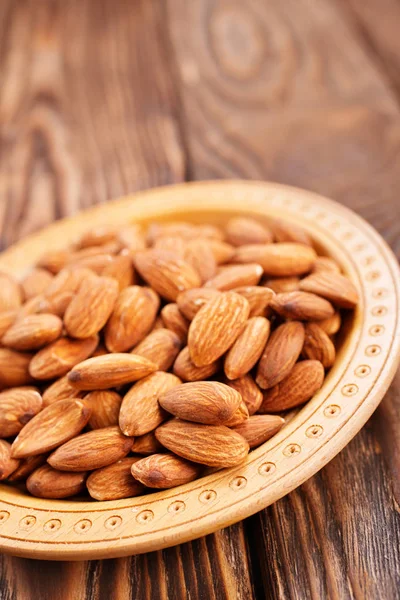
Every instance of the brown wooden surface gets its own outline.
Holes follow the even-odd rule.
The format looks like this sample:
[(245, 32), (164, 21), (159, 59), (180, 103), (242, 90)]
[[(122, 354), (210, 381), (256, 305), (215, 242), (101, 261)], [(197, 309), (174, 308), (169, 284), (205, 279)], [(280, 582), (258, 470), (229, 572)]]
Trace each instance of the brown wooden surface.
[[(323, 193), (351, 206), (374, 225), (400, 256), (400, 78), (399, 6), (397, 1), (294, 0), (274, 1), (170, 0), (70, 0), (0, 1), (0, 232), (3, 247), (53, 220), (88, 206), (137, 189), (188, 179), (235, 177), (269, 179), (302, 186)], [(248, 520), (203, 539), (160, 552), (124, 559), (75, 563), (48, 563), (2, 556), (0, 560), (0, 600), (159, 599), (346, 599), (391, 600), (400, 596), (400, 496), (399, 377), (369, 423), (334, 461), (295, 492)]]

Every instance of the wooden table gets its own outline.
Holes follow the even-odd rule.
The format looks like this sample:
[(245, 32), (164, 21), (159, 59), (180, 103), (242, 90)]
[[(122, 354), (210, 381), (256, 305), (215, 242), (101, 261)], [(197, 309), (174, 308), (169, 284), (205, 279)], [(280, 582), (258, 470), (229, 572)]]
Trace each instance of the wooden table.
[[(3, 0), (0, 4), (0, 227), (3, 246), (56, 219), (138, 189), (190, 179), (251, 178), (279, 181), (312, 189), (349, 205), (372, 223), (400, 254), (400, 3), (396, 0), (246, 0), (134, 0)], [(71, 563), (41, 562), (2, 556), (0, 564), (0, 600), (161, 599), (340, 599), (395, 600), (400, 588), (400, 433), (400, 381), (399, 377), (369, 423), (338, 457), (300, 488), (254, 517), (206, 538), (167, 550), (125, 559)]]

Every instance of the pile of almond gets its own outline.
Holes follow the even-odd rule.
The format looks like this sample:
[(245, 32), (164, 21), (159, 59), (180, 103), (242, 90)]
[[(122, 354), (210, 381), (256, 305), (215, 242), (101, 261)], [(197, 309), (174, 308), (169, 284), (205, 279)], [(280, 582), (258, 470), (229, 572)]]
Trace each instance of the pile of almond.
[(46, 254), (20, 282), (2, 272), (0, 278), (0, 479), (25, 486), (32, 495), (47, 498), (64, 498), (87, 491), (97, 501), (124, 498), (187, 483), (212, 470), (241, 464), (249, 452), (277, 433), (284, 423), (283, 413), (307, 402), (323, 384), (325, 374), (335, 361), (335, 336), (341, 325), (341, 309), (353, 309), (358, 302), (357, 290), (332, 258), (317, 255), (309, 235), (299, 227), (274, 219), (264, 223), (243, 216), (228, 220), (225, 227), (181, 222), (152, 223), (146, 230), (135, 224), (119, 228), (103, 227), (86, 232), (71, 248)]

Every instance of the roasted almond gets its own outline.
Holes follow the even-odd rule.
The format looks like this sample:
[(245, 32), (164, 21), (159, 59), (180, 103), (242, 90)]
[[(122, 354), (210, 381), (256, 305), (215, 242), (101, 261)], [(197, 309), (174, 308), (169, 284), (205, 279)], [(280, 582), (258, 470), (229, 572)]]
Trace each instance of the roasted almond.
[(303, 404), (313, 396), (322, 386), (324, 379), (324, 370), (323, 366), (319, 361), (311, 360), (305, 360), (296, 364), (286, 378), (271, 388), (264, 392), (263, 402), (259, 410), (260, 413), (279, 412), (290, 409)]
[(219, 425), (223, 424), (231, 418), (242, 401), (240, 394), (232, 388), (220, 382), (212, 381), (188, 382), (174, 388), (159, 396), (158, 400), (161, 407), (171, 414), (182, 419), (193, 422), (211, 425)]
[(320, 320), (328, 318), (334, 314), (334, 309), (331, 303), (315, 294), (302, 291), (296, 291), (285, 293), (277, 294), (271, 301), (270, 305), (273, 310), (282, 316), (289, 319), (306, 320)]
[(280, 243), (285, 242), (294, 242), (298, 244), (304, 244), (302, 245), (312, 246), (312, 241), (310, 236), (306, 230), (299, 226), (291, 222), (285, 220), (279, 219), (274, 219), (270, 224), (272, 229), (275, 240)]
[(13, 276), (9, 274), (4, 272), (0, 272), (0, 312), (12, 309), (17, 309), (21, 306), (22, 302), (22, 291), (19, 283), (15, 280)]
[(270, 332), (270, 322), (265, 317), (254, 317), (248, 320), (242, 331), (226, 355), (224, 363), (224, 370), (227, 377), (231, 380), (241, 377), (249, 372), (258, 361), (263, 351), (268, 339)]
[(157, 366), (157, 370), (162, 371), (167, 371), (173, 364), (178, 354), (182, 344), (178, 335), (171, 330), (162, 327), (154, 330), (144, 338), (131, 352), (137, 355), (146, 358), (152, 362)]
[(215, 276), (217, 265), (213, 251), (209, 245), (208, 240), (199, 238), (187, 242), (184, 252), (184, 260), (189, 263), (199, 275), (202, 282), (209, 280)]
[(305, 358), (321, 362), (325, 369), (332, 366), (335, 360), (336, 353), (334, 344), (324, 330), (315, 323), (307, 323), (305, 327), (305, 339), (302, 353)]
[(133, 354), (117, 353), (87, 359), (75, 366), (68, 374), (68, 380), (71, 385), (77, 389), (82, 390), (97, 390), (115, 387), (141, 379), (156, 370), (156, 365), (147, 359)]
[(276, 294), (280, 293), (296, 291), (299, 289), (300, 281), (299, 277), (294, 276), (292, 277), (282, 277), (266, 279), (263, 285), (268, 288), (275, 292)]
[(53, 275), (47, 270), (39, 267), (36, 267), (25, 276), (21, 283), (23, 294), (26, 301), (41, 294), (46, 290), (53, 279)]
[(66, 374), (70, 369), (90, 356), (95, 349), (98, 343), (98, 336), (96, 335), (89, 338), (81, 340), (75, 340), (68, 338), (62, 338), (52, 343), (41, 350), (35, 355), (30, 362), (29, 369), (31, 376), (39, 380), (52, 379)]
[(19, 313), (19, 311), (15, 309), (11, 309), (4, 311), (0, 312), (0, 339), (2, 337), (15, 321)]
[(113, 464), (94, 471), (89, 476), (86, 483), (89, 494), (95, 499), (100, 501), (115, 500), (137, 496), (144, 493), (144, 486), (132, 476), (131, 469), (138, 460), (141, 460), (136, 457), (127, 457), (119, 460)]
[(215, 260), (218, 265), (223, 264), (231, 260), (235, 253), (235, 248), (231, 245), (227, 243), (220, 240), (214, 239), (208, 239), (208, 243), (214, 255)]
[(234, 427), (242, 423), (249, 418), (249, 413), (246, 405), (244, 401), (242, 400), (239, 406), (235, 412), (229, 420), (223, 423), (226, 427)]
[(8, 481), (12, 482), (16, 482), (25, 481), (30, 474), (37, 469), (46, 462), (48, 454), (41, 454), (39, 455), (31, 456), (24, 459), (19, 459), (19, 465), (16, 470), (13, 471), (11, 475), (8, 476)]
[[(42, 299), (40, 295), (32, 300), (36, 303), (32, 305), (29, 314), (36, 313), (44, 313), (53, 314), (61, 318), (63, 317), (66, 310), (72, 300), (74, 296), (74, 293), (70, 291), (65, 291), (53, 296), (50, 300), (45, 297), (45, 295)], [(22, 308), (26, 309), (26, 305)], [(38, 299), (41, 301), (38, 304)]]
[(1, 340), (3, 345), (10, 348), (23, 351), (36, 350), (54, 341), (60, 337), (63, 325), (61, 319), (55, 315), (51, 314), (32, 314), (17, 320), (7, 331)]
[(82, 492), (85, 488), (86, 472), (76, 472), (74, 473), (59, 471), (53, 468), (49, 464), (44, 464), (34, 471), (27, 480), (26, 485), (29, 492), (34, 496), (41, 498), (56, 499), (60, 499), (74, 496)]
[(256, 381), (259, 386), (264, 389), (272, 387), (287, 377), (297, 361), (303, 348), (305, 333), (303, 324), (299, 322), (294, 321), (281, 324), (272, 334), (266, 346), (258, 366)]
[(120, 291), (134, 284), (136, 279), (131, 256), (127, 254), (122, 254), (114, 257), (111, 263), (104, 268), (101, 274), (104, 277), (111, 277), (117, 281), (119, 290)]
[(128, 250), (130, 255), (133, 256), (137, 252), (146, 249), (146, 242), (141, 227), (137, 224), (131, 224), (119, 230), (117, 238), (120, 242), (124, 248)]
[(341, 273), (341, 269), (338, 263), (333, 259), (329, 257), (323, 256), (318, 256), (313, 266), (312, 273), (325, 272), (331, 272), (339, 274)]
[(191, 321), (202, 306), (212, 298), (214, 298), (220, 294), (218, 290), (211, 288), (201, 287), (203, 288), (194, 288), (186, 291), (180, 294), (177, 299), (177, 304), (180, 311), (187, 319)]
[(287, 242), (278, 244), (255, 244), (242, 246), (238, 248), (233, 259), (234, 262), (245, 263), (257, 263), (261, 265), (266, 275), (277, 277), (286, 277), (304, 274), (310, 272), (317, 257), (316, 253), (311, 247), (296, 243)]
[(238, 433), (248, 442), (251, 449), (259, 446), (268, 440), (280, 430), (285, 422), (285, 420), (279, 416), (275, 415), (254, 415), (240, 424), (234, 427), (234, 431)]
[(209, 378), (221, 369), (222, 364), (220, 360), (201, 367), (196, 367), (190, 357), (189, 348), (185, 347), (176, 358), (173, 369), (174, 373), (183, 380), (190, 382), (203, 380)]
[(153, 223), (148, 227), (147, 234), (147, 239), (150, 244), (155, 244), (155, 241), (163, 237), (179, 237), (185, 240), (189, 240), (199, 236), (196, 225), (182, 221), (172, 221), (174, 222), (162, 223)]
[(250, 310), (249, 317), (262, 316), (266, 316), (268, 306), (275, 293), (270, 289), (266, 287), (256, 286), (241, 286), (231, 290), (243, 296), (249, 302)]
[(33, 381), (32, 377), (29, 371), (29, 366), (32, 358), (32, 354), (24, 353), (5, 348), (0, 348), (0, 389), (10, 387), (14, 387), (23, 386), (29, 384)]
[(48, 462), (53, 468), (65, 471), (82, 471), (98, 469), (114, 463), (127, 455), (131, 449), (133, 443), (132, 439), (123, 435), (118, 426), (114, 426), (95, 430), (80, 435), (62, 445), (48, 457)]
[(338, 307), (347, 308), (354, 308), (357, 304), (359, 300), (357, 289), (351, 281), (346, 277), (337, 273), (323, 271), (311, 275), (300, 281), (300, 289), (306, 292), (317, 294), (328, 300)]
[(158, 295), (151, 289), (147, 287), (135, 286), (131, 286), (124, 289), (119, 295), (112, 313), (105, 330), (105, 342), (107, 347), (110, 352), (123, 352), (130, 349), (141, 341), (150, 331), (155, 321), (160, 303)]
[(46, 299), (51, 303), (54, 299), (67, 292), (75, 293), (81, 284), (86, 278), (91, 277), (92, 273), (89, 269), (76, 269), (64, 268), (54, 277), (44, 293)]
[(154, 249), (171, 252), (177, 256), (183, 259), (185, 258), (185, 250), (187, 246), (188, 241), (181, 237), (177, 236), (162, 236), (164, 237), (157, 238), (153, 246)]
[(203, 366), (213, 363), (229, 349), (238, 337), (248, 317), (250, 307), (246, 299), (242, 296), (233, 292), (224, 292), (209, 301), (198, 311), (190, 325), (188, 336), (188, 345), (191, 358), (196, 366)]
[(263, 400), (263, 395), (261, 391), (250, 374), (248, 374), (234, 380), (226, 380), (226, 384), (238, 391), (247, 407), (250, 416), (257, 412)]
[(156, 436), (160, 443), (174, 453), (190, 461), (214, 467), (229, 467), (237, 465), (244, 461), (249, 451), (249, 446), (242, 436), (225, 426), (199, 424), (173, 419), (157, 428)]
[(15, 458), (11, 456), (11, 446), (8, 442), (4, 440), (0, 440), (0, 481), (6, 479), (19, 467), (20, 461)]
[(54, 274), (59, 273), (66, 265), (70, 258), (71, 251), (62, 249), (64, 250), (53, 250), (46, 253), (40, 258), (37, 264), (38, 267), (41, 267), (49, 271)]
[(88, 269), (95, 273), (99, 275), (103, 272), (106, 267), (112, 264), (114, 257), (112, 253), (107, 252), (105, 253), (96, 253), (95, 255), (83, 256), (79, 257), (75, 254), (74, 260), (68, 263), (67, 264), (68, 268), (74, 269), (79, 268), (83, 268)]
[(174, 332), (180, 339), (183, 345), (186, 342), (189, 328), (189, 321), (183, 316), (178, 307), (177, 303), (171, 303), (166, 305), (165, 305), (161, 311), (161, 317), (165, 327), (166, 328)]
[(8, 389), (0, 393), (0, 432), (3, 437), (10, 437), (18, 434), (25, 424), (37, 414), (42, 409), (42, 398), (37, 389), (29, 387), (18, 387)]
[(326, 332), (328, 336), (332, 336), (338, 332), (340, 328), (341, 324), (341, 318), (340, 314), (337, 310), (332, 316), (322, 320), (317, 321), (318, 326)]
[(223, 270), (205, 283), (205, 288), (213, 288), (222, 291), (227, 291), (238, 287), (247, 286), (255, 286), (259, 281), (263, 273), (262, 267), (258, 264), (248, 264), (244, 265), (233, 265), (224, 267)]
[(119, 414), (122, 398), (117, 392), (109, 390), (92, 391), (84, 397), (83, 402), (91, 411), (91, 415), (88, 424), (91, 429), (98, 429), (118, 424)]
[(98, 226), (91, 229), (82, 234), (76, 245), (77, 248), (85, 248), (93, 246), (99, 246), (111, 241), (115, 240), (117, 236), (117, 228), (106, 225), (102, 226)]
[(16, 458), (25, 458), (29, 456), (45, 453), (57, 447), (78, 434), (88, 422), (90, 415), (90, 409), (77, 399), (70, 399), (57, 402), (45, 408), (30, 420), (20, 432), (12, 445), (12, 456)]
[(135, 437), (132, 448), (132, 452), (136, 454), (145, 455), (150, 455), (162, 451), (163, 447), (160, 443), (155, 436), (155, 432), (153, 431), (148, 433), (141, 436)]
[(132, 476), (147, 487), (161, 489), (168, 489), (191, 482), (200, 475), (201, 467), (177, 456), (169, 454), (152, 454), (154, 455), (139, 460), (133, 463), (131, 470)]
[(47, 406), (57, 401), (72, 398), (77, 398), (82, 397), (83, 393), (84, 392), (80, 392), (71, 386), (69, 383), (67, 375), (66, 375), (58, 379), (46, 388), (42, 395), (43, 401), (43, 406)]
[(264, 244), (272, 242), (272, 233), (267, 226), (254, 219), (246, 217), (235, 217), (227, 221), (226, 230), (227, 241), (234, 246), (239, 246), (251, 244)]
[(160, 407), (159, 398), (169, 390), (181, 385), (181, 380), (173, 374), (157, 371), (132, 386), (123, 399), (119, 416), (119, 425), (123, 433), (130, 436), (140, 436), (152, 431), (165, 420), (168, 418), (168, 414)]

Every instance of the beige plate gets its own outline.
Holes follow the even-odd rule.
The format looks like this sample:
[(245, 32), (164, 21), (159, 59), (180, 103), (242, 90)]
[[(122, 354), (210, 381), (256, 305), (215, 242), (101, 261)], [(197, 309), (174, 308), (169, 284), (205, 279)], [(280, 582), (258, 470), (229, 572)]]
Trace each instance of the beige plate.
[(133, 499), (105, 502), (81, 500), (69, 501), (36, 499), (5, 485), (0, 486), (0, 550), (22, 556), (46, 559), (86, 559), (120, 556), (151, 551), (193, 539), (238, 521), (269, 505), (292, 490), (318, 471), (350, 441), (369, 418), (388, 388), (399, 361), (399, 269), (394, 256), (379, 235), (356, 214), (334, 202), (309, 192), (276, 184), (235, 181), (228, 181), (186, 184), (153, 190), (97, 207), (73, 218), (61, 221), (19, 243), (0, 257), (0, 268), (20, 274), (46, 250), (62, 247), (87, 228), (97, 224), (166, 219), (224, 222), (229, 215), (244, 213), (263, 219), (271, 215), (279, 215), (303, 225), (326, 252), (338, 260), (360, 290), (361, 301), (338, 356), (338, 360), (318, 394), (271, 440), (251, 453), (243, 466), (224, 470), (179, 488)]

